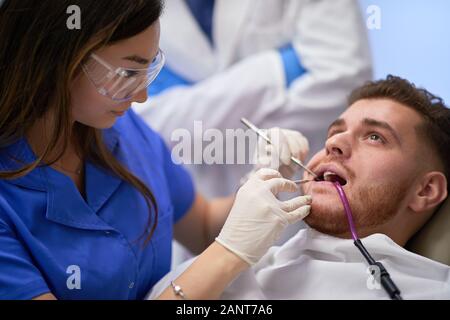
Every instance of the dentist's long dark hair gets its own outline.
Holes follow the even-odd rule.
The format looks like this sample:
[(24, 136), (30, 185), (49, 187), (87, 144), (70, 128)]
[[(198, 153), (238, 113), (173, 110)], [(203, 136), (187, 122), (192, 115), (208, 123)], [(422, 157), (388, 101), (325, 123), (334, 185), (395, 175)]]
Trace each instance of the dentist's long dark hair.
[[(157, 225), (157, 204), (151, 190), (120, 163), (103, 143), (101, 131), (78, 123), (72, 127), (70, 119), (70, 84), (79, 73), (82, 62), (93, 52), (100, 48), (134, 36), (142, 32), (158, 20), (162, 12), (163, 6), (162, 0), (4, 0), (0, 10), (0, 148), (7, 146), (25, 135), (35, 122), (49, 112), (54, 113), (53, 134), (43, 154), (34, 162), (26, 165), (16, 171), (0, 172), (0, 179), (14, 179), (25, 175), (37, 167), (43, 159), (47, 159), (58, 144), (60, 137), (64, 137), (63, 148), (55, 158), (45, 162), (50, 165), (57, 161), (63, 154), (69, 143), (70, 137), (74, 134), (78, 150), (82, 156), (105, 168), (133, 186), (143, 195), (149, 207), (149, 220), (143, 236), (149, 241)], [(73, 5), (77, 5), (81, 10), (81, 30), (68, 30), (67, 20), (70, 15), (66, 10)]]

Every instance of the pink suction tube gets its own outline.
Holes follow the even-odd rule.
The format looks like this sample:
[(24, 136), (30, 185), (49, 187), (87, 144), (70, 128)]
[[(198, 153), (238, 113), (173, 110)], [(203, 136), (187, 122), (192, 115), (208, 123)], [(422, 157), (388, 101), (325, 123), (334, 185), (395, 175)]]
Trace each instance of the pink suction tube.
[(353, 220), (352, 212), (348, 200), (342, 187), (339, 182), (334, 182), (334, 185), (337, 190), (338, 193), (345, 210), (350, 229), (352, 236), (353, 240), (358, 240), (358, 238)]
[(396, 300), (402, 300), (401, 293), (400, 291), (391, 278), (385, 267), (380, 262), (376, 262), (369, 253), (363, 245), (360, 239), (358, 238), (354, 224), (351, 209), (348, 200), (342, 187), (339, 182), (334, 182), (334, 185), (338, 192), (340, 198), (342, 202), (346, 213), (352, 236), (355, 245), (370, 265), (374, 265), (380, 268), (380, 281), (382, 285), (385, 290), (389, 295), (391, 299)]

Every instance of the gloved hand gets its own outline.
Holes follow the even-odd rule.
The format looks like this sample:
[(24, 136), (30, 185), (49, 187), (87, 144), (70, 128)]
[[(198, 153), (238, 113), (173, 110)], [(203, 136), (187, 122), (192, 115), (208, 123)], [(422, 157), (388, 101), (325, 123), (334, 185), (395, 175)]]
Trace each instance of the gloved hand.
[(303, 162), (305, 159), (309, 151), (309, 145), (308, 141), (300, 132), (286, 129), (281, 129), (277, 127), (264, 131), (273, 144), (269, 144), (263, 139), (259, 138), (254, 161), (255, 165), (254, 169), (255, 171), (261, 168), (271, 168), (279, 171), (283, 177), (289, 179), (294, 175), (295, 171), (300, 169), (295, 163), (290, 160), (291, 156), (295, 157)]
[(280, 173), (275, 170), (264, 168), (255, 173), (238, 191), (234, 204), (226, 221), (216, 241), (231, 251), (251, 265), (255, 264), (267, 251), (279, 237), (285, 227), (303, 219), (310, 213), (311, 196), (299, 196), (284, 202), (277, 199), (276, 195), (280, 192), (293, 192), (299, 189), (294, 182), (282, 178)]

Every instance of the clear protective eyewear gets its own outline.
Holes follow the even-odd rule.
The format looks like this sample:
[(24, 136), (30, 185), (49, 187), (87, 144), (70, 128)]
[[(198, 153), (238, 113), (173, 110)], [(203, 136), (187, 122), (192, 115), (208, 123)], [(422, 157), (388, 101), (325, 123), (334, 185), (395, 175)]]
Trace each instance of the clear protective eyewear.
[(160, 72), (165, 62), (165, 56), (162, 50), (159, 49), (157, 54), (147, 69), (137, 69), (118, 67), (113, 66), (95, 54), (91, 54), (87, 62), (82, 65), (83, 70), (91, 82), (97, 89), (100, 94), (118, 102), (130, 100), (137, 93), (147, 88)]

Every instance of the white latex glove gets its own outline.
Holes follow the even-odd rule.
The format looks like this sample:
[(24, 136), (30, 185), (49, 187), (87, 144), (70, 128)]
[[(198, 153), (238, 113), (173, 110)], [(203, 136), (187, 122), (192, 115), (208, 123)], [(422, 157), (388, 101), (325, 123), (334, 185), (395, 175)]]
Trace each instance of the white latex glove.
[(258, 144), (255, 156), (255, 165), (254, 170), (257, 170), (261, 168), (271, 168), (279, 171), (283, 177), (290, 179), (299, 168), (296, 164), (291, 161), (291, 156), (295, 157), (303, 162), (305, 159), (309, 151), (309, 145), (308, 141), (300, 132), (286, 129), (281, 129), (277, 127), (264, 131), (273, 144), (268, 144), (264, 139), (260, 138), (258, 140)]
[(284, 202), (277, 199), (276, 195), (280, 192), (293, 192), (298, 190), (297, 185), (291, 181), (283, 178), (280, 173), (272, 169), (264, 168), (257, 171), (238, 191), (234, 204), (226, 221), (216, 241), (231, 251), (251, 265), (256, 263), (278, 239), (284, 228), (305, 218), (310, 211), (311, 196), (299, 196)]

